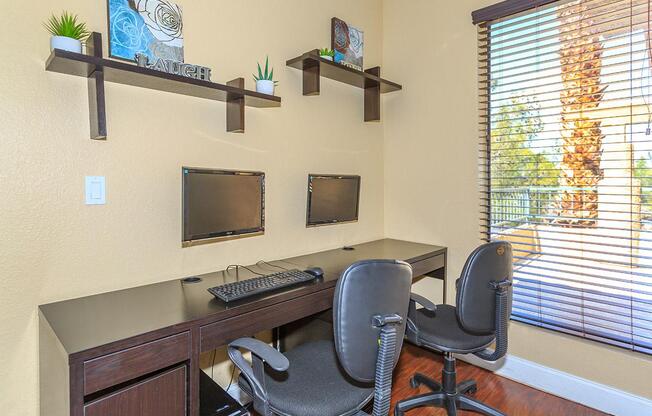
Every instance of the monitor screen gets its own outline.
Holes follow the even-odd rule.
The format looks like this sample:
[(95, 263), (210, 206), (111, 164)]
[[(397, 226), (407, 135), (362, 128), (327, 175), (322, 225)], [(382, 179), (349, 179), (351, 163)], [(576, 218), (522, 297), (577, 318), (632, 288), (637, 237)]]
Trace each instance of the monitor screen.
[(354, 221), (358, 221), (360, 184), (360, 176), (326, 175), (309, 175), (307, 218), (307, 226), (312, 226)]
[(246, 172), (189, 168), (183, 167), (183, 242), (189, 242), (199, 240), (264, 232), (264, 172)]

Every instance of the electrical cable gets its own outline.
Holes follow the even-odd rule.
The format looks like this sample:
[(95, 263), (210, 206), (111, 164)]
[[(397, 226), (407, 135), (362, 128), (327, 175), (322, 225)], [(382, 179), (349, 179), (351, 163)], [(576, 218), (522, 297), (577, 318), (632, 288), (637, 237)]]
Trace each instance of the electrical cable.
[(260, 264), (264, 264), (269, 266), (284, 270), (291, 270), (289, 269), (281, 266), (275, 265), (273, 264), (263, 260), (261, 260), (256, 263), (257, 266), (260, 266)]
[(231, 268), (236, 268), (236, 273), (239, 268), (247, 269), (245, 270), (247, 270), (254, 274), (258, 275), (259, 276), (264, 276), (264, 274), (255, 271), (246, 266), (240, 265), (230, 265), (226, 268), (227, 274)]
[(213, 352), (213, 356), (211, 362), (211, 379), (215, 380), (214, 379), (214, 367), (215, 363), (216, 355), (217, 350), (215, 349)]
[(228, 393), (229, 388), (230, 388), (233, 382), (235, 373), (236, 367), (234, 364), (233, 367), (231, 375), (230, 380), (226, 389), (224, 390)]

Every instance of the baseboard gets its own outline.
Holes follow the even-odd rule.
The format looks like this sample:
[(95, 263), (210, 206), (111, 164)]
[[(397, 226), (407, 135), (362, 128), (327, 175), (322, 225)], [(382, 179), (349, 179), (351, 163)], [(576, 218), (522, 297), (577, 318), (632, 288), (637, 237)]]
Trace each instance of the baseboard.
[(601, 411), (610, 414), (618, 416), (627, 416), (652, 414), (652, 400), (641, 397), (598, 383), (560, 371), (517, 357), (509, 355), (495, 363), (488, 363), (474, 356), (458, 356), (459, 359), (490, 370), (498, 375), (546, 392)]

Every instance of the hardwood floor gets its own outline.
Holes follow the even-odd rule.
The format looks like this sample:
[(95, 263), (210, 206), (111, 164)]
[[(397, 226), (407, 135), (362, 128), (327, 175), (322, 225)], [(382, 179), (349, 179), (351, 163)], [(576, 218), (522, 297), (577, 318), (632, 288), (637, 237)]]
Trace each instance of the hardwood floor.
[[(603, 416), (607, 414), (540, 391), (502, 377), (497, 376), (490, 372), (457, 360), (457, 375), (458, 383), (468, 379), (474, 379), (478, 385), (478, 391), (473, 397), (511, 416)], [(423, 385), (417, 389), (412, 389), (409, 384), (409, 379), (416, 371), (440, 381), (443, 360), (441, 356), (424, 350), (408, 344), (404, 344), (402, 355), (394, 374), (394, 382), (392, 392), (392, 403), (419, 394), (429, 392)], [(430, 408), (418, 408), (406, 413), (406, 416), (436, 416), (446, 415), (445, 410)], [(476, 414), (471, 412), (458, 411), (459, 416)]]
[[(499, 376), (485, 370), (457, 360), (457, 375), (458, 383), (465, 380), (472, 379), (478, 383), (478, 392), (472, 396), (510, 416), (608, 416), (607, 414), (535, 389)], [(419, 348), (410, 344), (404, 343), (400, 360), (394, 372), (392, 395), (392, 407), (389, 416), (393, 416), (394, 404), (398, 401), (420, 394), (429, 392), (423, 385), (417, 389), (412, 389), (409, 384), (410, 378), (416, 371), (440, 381), (443, 362), (442, 356)], [(407, 412), (405, 416), (446, 416), (446, 412), (442, 409), (428, 408), (418, 408)], [(479, 414), (463, 411), (458, 411), (458, 416), (470, 416)], [(371, 415), (371, 404), (364, 410)], [(251, 413), (256, 416), (256, 412)]]

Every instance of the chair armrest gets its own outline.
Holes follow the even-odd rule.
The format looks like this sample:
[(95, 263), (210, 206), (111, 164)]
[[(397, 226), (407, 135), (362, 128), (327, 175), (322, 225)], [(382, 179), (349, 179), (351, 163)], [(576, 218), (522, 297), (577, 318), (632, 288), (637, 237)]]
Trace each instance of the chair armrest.
[(409, 341), (417, 345), (421, 345), (419, 338), (419, 329), (416, 324), (417, 320), (417, 304), (421, 305), (428, 311), (435, 314), (437, 309), (436, 305), (424, 297), (414, 293), (410, 293), (410, 299), (408, 313), (406, 336)]
[(435, 304), (426, 298), (422, 296), (415, 293), (411, 293), (410, 296), (410, 301), (418, 304), (422, 306), (427, 310), (431, 312), (435, 312), (437, 308)]
[[(285, 356), (267, 344), (252, 338), (241, 338), (231, 342), (228, 346), (227, 351), (230, 358), (234, 365), (240, 370), (241, 374), (247, 381), (251, 388), (253, 397), (254, 409), (263, 416), (272, 416), (265, 384), (265, 375), (264, 362), (276, 371), (286, 371), (289, 367), (289, 361)], [(238, 348), (246, 349), (252, 353), (252, 365), (251, 367)]]
[(253, 354), (257, 356), (268, 365), (276, 371), (286, 371), (289, 367), (289, 360), (281, 353), (267, 344), (259, 340), (252, 338), (241, 338), (234, 341), (229, 344), (229, 349), (234, 348), (241, 348), (249, 351)]

